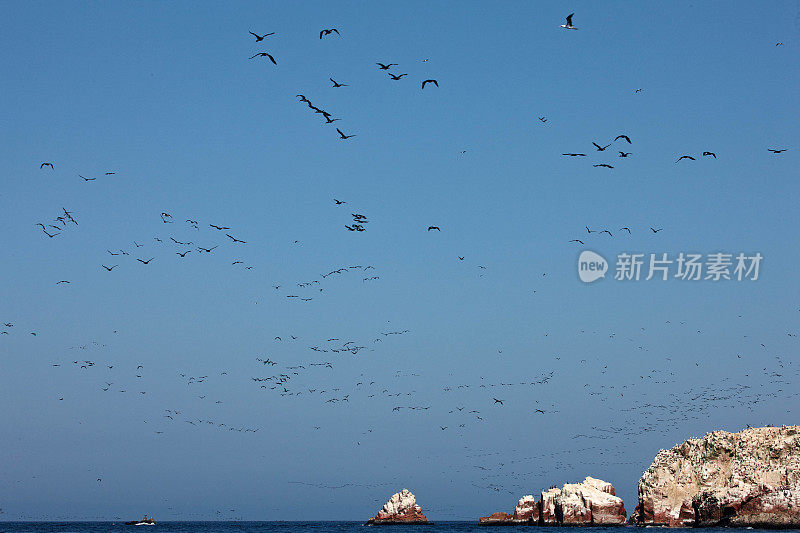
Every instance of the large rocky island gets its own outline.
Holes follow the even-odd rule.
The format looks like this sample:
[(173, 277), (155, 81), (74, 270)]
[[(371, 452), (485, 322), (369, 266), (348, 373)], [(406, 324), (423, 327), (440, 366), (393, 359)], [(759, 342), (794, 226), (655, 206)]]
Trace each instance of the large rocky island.
[(750, 428), (738, 433), (715, 431), (701, 438), (691, 439), (668, 450), (661, 450), (638, 482), (638, 504), (632, 518), (636, 524), (649, 526), (656, 525), (679, 527), (693, 526), (784, 527), (800, 528), (800, 426)]
[(587, 476), (582, 483), (566, 484), (561, 488), (553, 488), (542, 492), (538, 501), (531, 495), (523, 496), (518, 502), (513, 514), (498, 512), (486, 517), (481, 517), (479, 521), (480, 525), (511, 525), (608, 526), (625, 525), (626, 513), (622, 500), (616, 496), (614, 488), (610, 483)]
[(429, 524), (428, 520), (422, 512), (421, 507), (416, 504), (416, 500), (414, 494), (404, 488), (402, 491), (393, 495), (382, 508), (375, 517), (369, 519), (366, 524), (369, 525), (392, 524)]

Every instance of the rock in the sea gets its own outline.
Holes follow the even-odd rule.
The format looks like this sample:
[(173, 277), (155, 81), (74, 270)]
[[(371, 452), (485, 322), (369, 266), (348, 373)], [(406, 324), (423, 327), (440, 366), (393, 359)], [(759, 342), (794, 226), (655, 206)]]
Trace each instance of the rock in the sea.
[(509, 515), (505, 512), (495, 512), (488, 516), (479, 518), (479, 524), (484, 525), (504, 525), (512, 521), (513, 517)]
[(668, 450), (661, 450), (650, 467), (642, 476), (638, 485), (638, 503), (633, 519), (638, 525), (705, 526), (800, 527), (800, 426), (750, 428), (738, 433), (716, 431), (698, 439), (691, 439)]
[(546, 525), (561, 523), (560, 508), (561, 489), (554, 487), (546, 491), (542, 491), (539, 505), (540, 509), (541, 522)]
[(526, 495), (519, 499), (514, 511), (513, 519), (519, 521), (538, 522), (540, 516), (538, 503), (533, 495)]
[(485, 525), (505, 524), (564, 525), (625, 525), (626, 513), (622, 500), (616, 496), (613, 486), (609, 483), (588, 476), (583, 482), (575, 484), (565, 484), (562, 489), (552, 488), (542, 492), (539, 500), (535, 502), (533, 496), (524, 496), (519, 501), (512, 516), (505, 513), (496, 513), (480, 519), (479, 523)]
[(402, 491), (393, 495), (382, 508), (375, 517), (369, 519), (367, 524), (417, 524), (428, 523), (428, 520), (422, 512), (420, 506), (416, 504), (415, 496), (409, 490), (403, 489)]

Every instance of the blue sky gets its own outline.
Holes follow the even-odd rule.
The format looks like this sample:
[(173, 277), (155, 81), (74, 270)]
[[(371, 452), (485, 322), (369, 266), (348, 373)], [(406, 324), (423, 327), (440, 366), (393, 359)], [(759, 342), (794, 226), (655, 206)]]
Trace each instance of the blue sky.
[[(744, 2), (644, 3), (310, 2), (302, 3), (1, 2), (0, 152), (4, 290), (0, 306), (0, 364), (1, 440), (0, 519), (123, 518), (148, 512), (162, 519), (365, 519), (402, 487), (412, 490), (431, 519), (468, 519), (513, 507), (518, 497), (590, 475), (611, 481), (632, 512), (638, 477), (660, 449), (708, 431), (797, 421), (797, 192), (799, 2)], [(612, 260), (619, 253), (762, 253), (759, 281), (579, 282), (575, 262), (585, 248)], [(66, 207), (77, 220), (49, 239), (35, 224), (53, 224)], [(299, 93), (340, 120), (330, 125), (294, 96)], [(347, 232), (353, 212), (367, 216), (366, 232)], [(390, 72), (409, 74), (394, 82), (375, 63), (399, 63)], [(623, 133), (633, 141), (595, 151)], [(275, 56), (277, 67), (263, 58), (247, 59), (262, 50)], [(248, 31), (277, 33), (257, 44)], [(571, 11), (577, 32), (559, 28)], [(319, 30), (336, 27), (341, 33), (319, 39)], [(283, 374), (289, 381), (252, 381)], [(615, 235), (587, 234), (585, 226)], [(355, 138), (339, 140), (336, 127)], [(330, 76), (348, 87), (331, 88)], [(419, 89), (431, 77), (440, 85)]]

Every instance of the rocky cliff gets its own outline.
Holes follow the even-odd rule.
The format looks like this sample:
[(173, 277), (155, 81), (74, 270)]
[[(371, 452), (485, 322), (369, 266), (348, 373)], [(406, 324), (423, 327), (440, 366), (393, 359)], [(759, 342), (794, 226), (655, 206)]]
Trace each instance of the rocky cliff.
[(540, 499), (536, 502), (533, 495), (523, 496), (518, 502), (513, 515), (505, 513), (495, 513), (489, 516), (480, 518), (479, 523), (485, 525), (598, 525), (621, 525), (625, 524), (626, 512), (621, 499), (616, 496), (612, 484), (587, 476), (582, 483), (566, 484), (561, 488), (553, 488), (541, 492)]
[(403, 489), (402, 491), (393, 495), (382, 508), (375, 517), (369, 519), (367, 524), (415, 524), (428, 523), (428, 520), (422, 512), (420, 506), (416, 504), (415, 496), (409, 490)]
[(638, 504), (632, 520), (639, 525), (706, 526), (800, 527), (800, 426), (752, 428), (736, 433), (717, 431), (698, 439), (691, 439), (668, 450), (661, 450), (648, 470), (643, 474), (638, 484)]

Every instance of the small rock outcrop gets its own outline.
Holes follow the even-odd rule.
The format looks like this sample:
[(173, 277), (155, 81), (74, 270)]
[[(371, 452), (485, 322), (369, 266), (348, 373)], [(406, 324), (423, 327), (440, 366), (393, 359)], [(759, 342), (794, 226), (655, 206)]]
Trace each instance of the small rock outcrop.
[(659, 525), (676, 527), (699, 526), (782, 527), (800, 527), (800, 426), (777, 427), (752, 428), (736, 433), (717, 431), (698, 439), (691, 439), (668, 450), (661, 450), (648, 470), (642, 475), (638, 485), (638, 504), (633, 517), (637, 525)]
[(367, 521), (367, 525), (378, 524), (425, 524), (429, 523), (420, 506), (416, 504), (416, 500), (414, 494), (404, 488), (402, 491), (393, 495), (382, 508), (375, 517), (371, 518)]
[(532, 495), (524, 496), (520, 499), (512, 515), (500, 512), (478, 519), (481, 525), (551, 525), (568, 526), (593, 525), (598, 526), (625, 525), (626, 513), (622, 500), (616, 496), (612, 484), (587, 476), (582, 483), (566, 484), (561, 488), (552, 488), (542, 492), (538, 502)]

